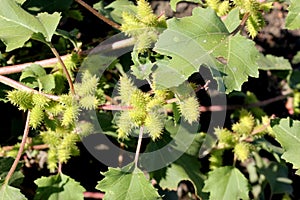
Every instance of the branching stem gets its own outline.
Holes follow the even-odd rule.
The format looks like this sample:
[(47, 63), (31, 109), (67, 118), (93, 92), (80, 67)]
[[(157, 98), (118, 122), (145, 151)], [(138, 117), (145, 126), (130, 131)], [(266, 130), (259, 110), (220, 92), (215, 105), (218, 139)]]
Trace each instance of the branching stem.
[(135, 164), (135, 168), (139, 167), (138, 166), (138, 160), (141, 147), (142, 140), (143, 136), (144, 126), (141, 126), (140, 129), (139, 135), (138, 142), (136, 150), (134, 162)]
[(7, 185), (16, 168), (18, 164), (20, 159), (23, 152), (26, 141), (29, 131), (30, 125), (29, 127), (30, 115), (30, 111), (28, 111), (27, 116), (26, 122), (22, 139), (19, 150), (18, 151), (17, 155), (12, 166), (9, 171), (5, 179), (4, 185)]

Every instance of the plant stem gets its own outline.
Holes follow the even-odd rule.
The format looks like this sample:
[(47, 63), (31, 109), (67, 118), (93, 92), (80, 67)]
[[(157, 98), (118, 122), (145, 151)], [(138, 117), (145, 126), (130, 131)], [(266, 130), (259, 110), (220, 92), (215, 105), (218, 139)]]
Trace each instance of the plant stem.
[(26, 141), (29, 131), (30, 125), (29, 127), (30, 115), (30, 111), (28, 111), (27, 116), (26, 122), (22, 139), (18, 153), (11, 168), (10, 169), (5, 179), (4, 185), (7, 185), (16, 168), (18, 164), (20, 159), (23, 152)]
[(144, 126), (141, 126), (140, 129), (139, 135), (138, 142), (136, 150), (134, 162), (135, 164), (135, 168), (139, 167), (138, 166), (138, 160), (141, 147), (142, 139), (143, 138), (142, 135), (143, 137)]
[(120, 30), (120, 25), (112, 21), (101, 14), (96, 10), (86, 3), (84, 1), (80, 0), (74, 0), (81, 5), (89, 11), (94, 15), (109, 25), (116, 29)]
[(235, 35), (241, 30), (244, 28), (245, 24), (248, 19), (250, 15), (249, 11), (248, 13), (245, 13), (238, 27), (229, 34), (233, 36)]
[(63, 71), (66, 76), (70, 89), (71, 93), (74, 95), (75, 93), (73, 83), (69, 73), (62, 59), (59, 54), (55, 48), (51, 43), (50, 46), (49, 44), (51, 50), (55, 56), (58, 60), (58, 61), (61, 65), (63, 69)]
[(25, 91), (34, 93), (35, 94), (40, 94), (52, 100), (57, 101), (58, 101), (60, 97), (55, 95), (48, 94), (40, 92), (26, 86), (21, 83), (18, 82), (14, 80), (1, 75), (0, 76), (0, 82), (4, 84), (14, 88), (17, 89)]
[[(17, 73), (21, 72), (27, 67), (33, 64), (38, 64), (45, 68), (48, 67), (50, 67), (58, 62), (58, 59), (56, 58), (49, 58), (51, 59), (40, 60), (42, 61), (31, 62), (14, 65), (1, 67), (0, 70), (0, 75), (4, 75)], [(69, 56), (67, 55), (65, 55), (60, 57), (62, 58), (60, 59), (64, 60)]]
[(61, 174), (62, 172), (62, 163), (60, 162), (58, 162), (58, 173)]

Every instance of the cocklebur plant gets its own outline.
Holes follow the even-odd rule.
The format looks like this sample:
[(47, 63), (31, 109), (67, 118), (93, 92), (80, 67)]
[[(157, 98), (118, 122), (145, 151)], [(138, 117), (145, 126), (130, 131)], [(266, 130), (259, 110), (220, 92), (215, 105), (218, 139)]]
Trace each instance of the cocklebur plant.
[[(176, 190), (177, 184), (183, 180), (190, 181), (194, 187), (193, 194), (203, 199), (248, 199), (268, 195), (270, 198), (277, 194), (291, 195), (292, 190), (286, 162), (291, 163), (299, 175), (298, 142), (300, 125), (298, 120), (284, 119), (278, 120), (268, 116), (261, 109), (249, 107), (260, 103), (256, 97), (249, 93), (245, 93), (245, 107), (250, 110), (243, 110), (225, 127), (214, 127), (215, 142), (210, 132), (206, 134), (207, 140), (202, 139), (205, 133), (199, 134), (199, 127), (189, 133), (189, 128), (200, 120), (200, 110), (215, 112), (214, 108), (225, 109), (224, 105), (207, 107), (200, 106), (199, 95), (193, 86), (184, 83), (194, 73), (199, 73), (199, 68), (206, 67), (211, 75), (211, 80), (217, 87), (212, 88), (208, 85), (207, 94), (214, 94), (215, 89), (228, 94), (235, 90), (240, 91), (244, 82), (250, 77), (258, 77), (260, 67), (258, 63), (259, 54), (252, 39), (238, 33), (246, 26), (250, 36), (255, 37), (264, 24), (263, 12), (269, 10), (271, 3), (264, 3), (253, 0), (241, 1), (236, 0), (230, 1), (205, 1), (201, 8), (194, 8), (192, 15), (188, 17), (167, 19), (162, 15), (155, 15), (147, 1), (139, 0), (135, 3), (124, 0), (114, 1), (107, 12), (116, 15), (122, 22), (121, 26), (102, 16), (105, 22), (122, 31), (129, 37), (133, 37), (136, 42), (133, 49), (129, 66), (120, 59), (118, 64), (129, 70), (128, 76), (121, 72), (119, 85), (113, 77), (108, 85), (118, 88), (119, 99), (112, 99), (105, 95), (111, 94), (101, 84), (101, 79), (90, 70), (77, 74), (75, 68), (82, 60), (74, 55), (63, 61), (50, 41), (60, 19), (60, 14), (56, 12), (31, 14), (20, 6), (24, 1), (1, 0), (0, 23), (2, 30), (0, 38), (7, 46), (8, 51), (21, 46), (32, 36), (47, 45), (59, 60), (59, 64), (50, 72), (35, 65), (24, 70), (19, 81), (22, 85), (0, 75), (0, 81), (17, 89), (8, 92), (6, 100), (28, 114), (27, 122), (24, 129), (24, 139), (18, 147), (19, 151), (15, 156), (18, 163), (25, 145), (27, 136), (30, 126), (37, 134), (34, 138), (40, 138), (47, 146), (48, 158), (47, 165), (51, 172), (59, 172), (55, 175), (39, 178), (35, 182), (38, 187), (34, 199), (51, 199), (50, 194), (63, 199), (83, 199), (84, 188), (73, 179), (63, 174), (63, 166), (71, 157), (79, 154), (79, 149), (75, 144), (80, 142), (81, 137), (97, 131), (86, 117), (90, 111), (95, 111), (101, 122), (109, 122), (110, 137), (124, 149), (134, 146), (136, 151), (134, 162), (122, 168), (109, 167), (108, 172), (102, 172), (104, 177), (95, 188), (105, 193), (104, 199), (151, 199), (167, 198), (170, 190)], [(147, 173), (142, 171), (144, 166), (139, 164), (139, 157), (142, 150), (160, 152), (160, 148), (170, 143), (174, 145), (167, 148), (169, 157), (181, 156), (175, 161), (166, 163), (160, 171), (150, 172), (151, 182)], [(1, 167), (0, 194), (1, 199), (26, 199), (20, 191), (11, 185), (12, 176), (18, 176)], [(287, 20), (287, 28), (299, 28), (299, 11), (296, 0), (291, 0)], [(143, 90), (134, 85), (133, 76), (137, 79), (145, 79), (149, 89)], [(179, 150), (175, 147), (184, 146), (191, 136), (195, 136), (190, 146)], [(149, 165), (161, 162), (166, 158), (161, 153)], [(114, 124), (108, 108), (119, 109), (115, 115)], [(118, 41), (109, 45), (108, 51), (123, 43)], [(206, 156), (199, 155), (203, 143), (206, 149)], [(148, 134), (151, 140), (142, 140), (144, 134)], [(295, 105), (297, 109), (298, 96), (295, 92)], [(176, 6), (179, 1), (171, 0), (171, 4)], [(88, 7), (81, 0), (75, 2)], [(141, 137), (136, 138), (137, 128)], [(80, 76), (74, 84), (75, 75)], [(187, 134), (178, 139), (176, 135)], [(270, 64), (277, 67), (276, 61)], [(5, 159), (1, 161), (12, 164)], [(261, 187), (257, 193), (256, 186)], [(150, 49), (152, 43), (155, 49)], [(6, 179), (2, 174), (8, 174)], [(92, 67), (97, 68), (97, 63)]]

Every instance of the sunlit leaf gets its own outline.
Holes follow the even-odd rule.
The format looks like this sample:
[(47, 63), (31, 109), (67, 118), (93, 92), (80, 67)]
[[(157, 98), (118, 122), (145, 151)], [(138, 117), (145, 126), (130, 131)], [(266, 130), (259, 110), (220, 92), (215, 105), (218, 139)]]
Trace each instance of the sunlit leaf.
[(230, 166), (226, 166), (224, 167), (218, 168), (214, 170), (209, 172), (208, 177), (209, 178), (205, 181), (205, 185), (203, 189), (204, 192), (209, 192), (210, 194), (210, 199), (215, 200), (228, 200), (228, 199), (232, 200), (249, 199), (248, 192), (249, 192), (248, 183), (248, 182), (244, 175), (236, 168)]
[(100, 190), (105, 192), (104, 200), (142, 200), (140, 199), (147, 200), (151, 200), (160, 199), (160, 198), (155, 188), (151, 185), (150, 181), (146, 178), (144, 174), (140, 169), (136, 168), (131, 172), (122, 171), (121, 169), (117, 168), (109, 168), (109, 170), (102, 174), (106, 177), (99, 182), (96, 188)]
[[(168, 22), (168, 29), (161, 34), (158, 41), (155, 46), (154, 50), (162, 54), (173, 57), (168, 64), (168, 68), (156, 72), (158, 77), (162, 73), (164, 73), (164, 79), (157, 79), (157, 84), (164, 86), (165, 80), (169, 81), (168, 86), (177, 86), (182, 83), (182, 80), (186, 79), (195, 72), (198, 72), (201, 65), (209, 67), (214, 78), (219, 84), (219, 89), (223, 91), (223, 83), (228, 93), (234, 90), (240, 90), (243, 83), (248, 80), (249, 76), (258, 77), (258, 67), (256, 63), (259, 54), (252, 41), (238, 34), (234, 36), (230, 34), (222, 20), (216, 14), (212, 9), (194, 8), (192, 16), (179, 19), (170, 19)], [(176, 74), (176, 78), (172, 77)]]

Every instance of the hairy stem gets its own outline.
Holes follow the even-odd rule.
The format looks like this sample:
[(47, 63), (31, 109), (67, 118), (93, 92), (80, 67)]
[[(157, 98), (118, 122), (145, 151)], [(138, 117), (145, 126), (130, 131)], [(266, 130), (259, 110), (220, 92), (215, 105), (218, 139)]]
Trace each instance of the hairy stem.
[(74, 96), (75, 92), (72, 80), (68, 71), (62, 59), (59, 54), (55, 48), (52, 44), (50, 44), (50, 48), (53, 53), (58, 60), (58, 61), (62, 67), (63, 69), (63, 71), (66, 76), (70, 89), (71, 92)]
[(101, 14), (96, 10), (86, 3), (84, 1), (80, 0), (74, 0), (81, 5), (89, 11), (94, 15), (109, 25), (116, 29), (120, 30), (120, 25), (112, 21)]
[(138, 166), (138, 160), (141, 147), (142, 140), (143, 136), (144, 126), (141, 126), (140, 129), (139, 135), (138, 142), (136, 150), (134, 162), (135, 164), (135, 168), (139, 167)]
[(1, 75), (0, 76), (0, 82), (4, 84), (14, 88), (17, 89), (25, 91), (34, 93), (35, 94), (40, 94), (52, 100), (57, 101), (58, 101), (60, 97), (58, 96), (53, 95), (40, 92), (26, 86), (21, 83), (18, 82), (14, 80)]
[(23, 152), (26, 141), (29, 131), (30, 125), (29, 127), (30, 115), (30, 111), (28, 111), (27, 116), (26, 122), (22, 139), (19, 150), (18, 151), (17, 155), (12, 166), (9, 171), (5, 179), (4, 185), (7, 185), (16, 168), (18, 164), (20, 159)]

